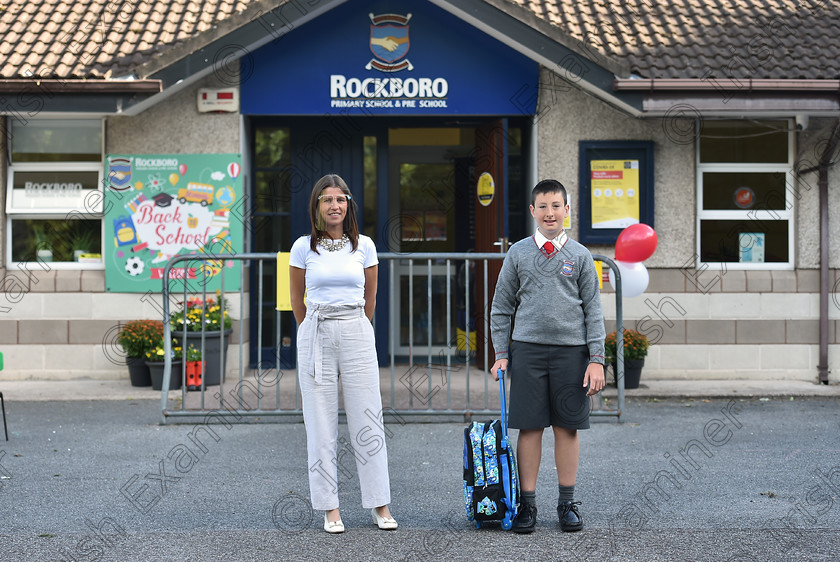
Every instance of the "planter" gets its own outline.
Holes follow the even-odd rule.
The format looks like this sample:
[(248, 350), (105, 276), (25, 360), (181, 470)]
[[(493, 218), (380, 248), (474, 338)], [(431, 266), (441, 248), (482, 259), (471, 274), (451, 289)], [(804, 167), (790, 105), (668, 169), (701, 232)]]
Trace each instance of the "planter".
[[(639, 388), (641, 374), (644, 364), (645, 359), (625, 359), (624, 364), (624, 389), (635, 389)], [(618, 372), (616, 363), (612, 363), (613, 372), (617, 382)]]
[(129, 373), (131, 385), (137, 387), (149, 387), (152, 383), (149, 368), (146, 363), (145, 358), (139, 357), (125, 357)]
[(186, 364), (186, 374), (187, 390), (189, 391), (200, 390), (202, 382), (203, 362), (201, 361), (188, 361)]
[(223, 371), (220, 367), (220, 361), (222, 338), (224, 341), (224, 350), (225, 363), (227, 362), (228, 352), (229, 335), (232, 333), (232, 329), (225, 330), (223, 339), (221, 331), (208, 331), (204, 333), (205, 339), (205, 348), (201, 350), (201, 332), (186, 332), (187, 339), (186, 346), (182, 340), (184, 333), (180, 331), (171, 333), (176, 341), (176, 345), (186, 350), (190, 345), (202, 352), (202, 357), (205, 364), (205, 368), (203, 373), (204, 385), (209, 386), (219, 385), (222, 380)]
[[(165, 363), (164, 361), (156, 362), (146, 361), (150, 372), (151, 383), (153, 390), (162, 390), (163, 374)], [(181, 359), (172, 360), (172, 371), (169, 390), (176, 390), (181, 388)]]

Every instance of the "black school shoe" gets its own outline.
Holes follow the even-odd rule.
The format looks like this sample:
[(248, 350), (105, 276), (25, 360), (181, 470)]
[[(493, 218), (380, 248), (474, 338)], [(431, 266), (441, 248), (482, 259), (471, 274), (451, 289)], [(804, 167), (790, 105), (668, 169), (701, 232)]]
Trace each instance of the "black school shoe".
[(562, 502), (557, 507), (557, 511), (562, 532), (572, 532), (581, 531), (583, 524), (582, 519), (577, 507), (582, 502)]
[(527, 504), (522, 504), (520, 507), (519, 512), (514, 520), (512, 530), (517, 533), (532, 533), (535, 529), (537, 518), (537, 509), (535, 505)]

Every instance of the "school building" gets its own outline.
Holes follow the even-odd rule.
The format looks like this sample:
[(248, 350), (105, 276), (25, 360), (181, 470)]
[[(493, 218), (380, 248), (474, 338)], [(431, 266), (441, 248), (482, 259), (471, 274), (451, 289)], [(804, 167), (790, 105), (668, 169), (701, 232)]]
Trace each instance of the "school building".
[[(620, 229), (639, 220), (658, 234), (658, 250), (644, 263), (650, 278), (644, 294), (623, 300), (625, 326), (644, 332), (653, 341), (642, 376), (651, 379), (747, 379), (837, 382), (840, 365), (840, 213), (840, 150), (840, 8), (824, 0), (710, 3), (700, 0), (625, 3), (563, 0), (141, 0), (12, 0), (0, 12), (0, 157), (3, 293), (0, 297), (0, 349), (5, 357), (4, 379), (127, 379), (126, 367), (114, 359), (114, 333), (121, 321), (161, 317), (159, 287), (166, 260), (218, 235), (232, 252), (287, 252), (296, 237), (308, 233), (307, 199), (316, 178), (333, 171), (347, 179), (359, 208), (359, 224), (383, 252), (498, 252), (535, 229), (528, 209), (530, 189), (539, 179), (556, 178), (570, 188), (570, 237), (611, 258)], [(270, 354), (274, 333), (274, 271), (264, 271), (263, 342), (257, 342), (257, 275), (249, 268), (243, 286), (229, 277), (235, 341), (242, 322), (249, 366), (260, 346)], [(389, 335), (385, 270), (375, 323), (381, 346)], [(397, 300), (423, 311), (427, 296), (398, 281)], [(605, 282), (603, 302), (609, 330), (617, 312), (611, 287)], [(426, 344), (421, 333), (412, 343), (401, 329), (397, 349)], [(294, 336), (292, 313), (281, 314), (282, 334)], [(393, 261), (397, 280), (405, 278), (408, 265)], [(237, 346), (232, 345), (229, 367), (239, 366)]]

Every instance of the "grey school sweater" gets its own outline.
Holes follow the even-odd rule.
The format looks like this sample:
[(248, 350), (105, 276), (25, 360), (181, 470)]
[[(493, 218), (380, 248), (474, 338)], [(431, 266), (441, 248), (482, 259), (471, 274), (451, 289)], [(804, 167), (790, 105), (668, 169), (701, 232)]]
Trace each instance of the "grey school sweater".
[[(531, 236), (512, 245), (505, 257), (497, 283), (491, 311), (491, 336), (497, 359), (508, 358), (509, 339), (530, 343), (564, 345), (588, 345), (591, 362), (604, 363), (604, 346), (605, 332), (597, 273), (591, 253), (582, 244), (570, 239), (549, 258), (544, 255)], [(512, 336), (510, 332), (512, 317), (514, 326)]]

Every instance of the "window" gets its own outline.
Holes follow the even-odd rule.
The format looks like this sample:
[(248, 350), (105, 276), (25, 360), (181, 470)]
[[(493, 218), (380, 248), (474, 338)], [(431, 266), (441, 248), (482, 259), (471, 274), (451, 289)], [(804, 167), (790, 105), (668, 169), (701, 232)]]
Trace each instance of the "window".
[(793, 269), (793, 219), (792, 126), (788, 120), (766, 121), (727, 121), (705, 122), (698, 147), (698, 252), (701, 264), (731, 269)]
[(7, 266), (38, 260), (52, 263), (57, 269), (102, 269), (103, 163), (103, 122), (99, 119), (45, 119), (12, 123), (8, 140), (11, 154), (7, 186), (6, 209), (6, 246)]

